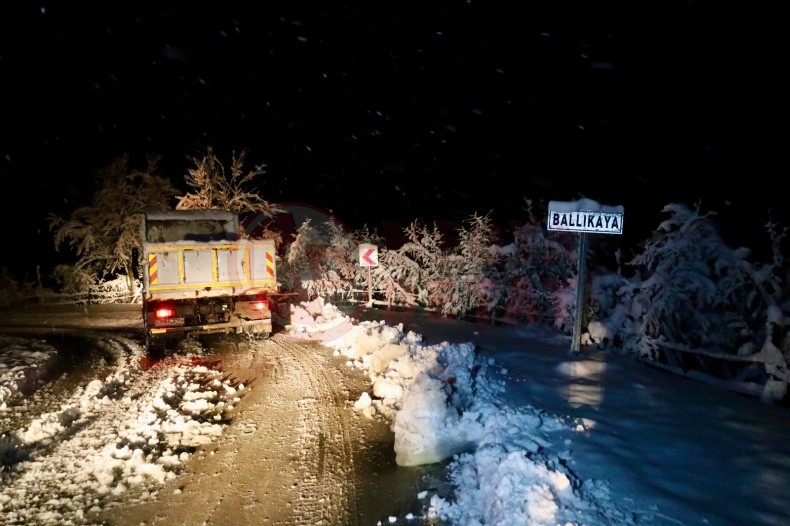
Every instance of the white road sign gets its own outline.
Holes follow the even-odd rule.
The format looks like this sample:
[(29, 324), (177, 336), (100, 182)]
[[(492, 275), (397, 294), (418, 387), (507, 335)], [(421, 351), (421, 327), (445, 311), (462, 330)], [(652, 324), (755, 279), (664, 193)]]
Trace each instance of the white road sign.
[(365, 267), (373, 267), (378, 266), (378, 249), (376, 245), (368, 244), (359, 244), (359, 262), (360, 266)]
[(590, 199), (583, 199), (579, 201), (569, 202), (550, 201), (548, 211), (547, 226), (548, 230), (557, 231), (583, 232), (609, 234), (623, 234), (623, 206), (603, 206)]

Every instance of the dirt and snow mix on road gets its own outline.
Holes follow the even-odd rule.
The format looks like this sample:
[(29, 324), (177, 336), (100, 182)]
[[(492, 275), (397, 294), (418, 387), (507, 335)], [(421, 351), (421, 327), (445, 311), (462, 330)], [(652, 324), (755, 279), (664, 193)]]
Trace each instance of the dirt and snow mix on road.
[[(6, 432), (0, 438), (3, 492), (0, 496), (0, 510), (5, 524), (57, 524), (80, 523), (86, 514), (100, 509), (134, 488), (138, 498), (152, 498), (161, 483), (175, 476), (197, 447), (208, 443), (220, 436), (244, 390), (244, 385), (233, 385), (199, 356), (187, 354), (156, 362), (147, 359), (143, 350), (136, 342), (107, 340), (107, 354), (115, 356), (115, 362), (106, 367), (107, 375), (80, 386), (61, 402), (57, 410), (40, 414), (25, 427)], [(0, 357), (8, 369), (2, 377), (2, 391), (8, 396), (1, 409), (4, 413), (24, 411), (26, 403), (12, 404), (19, 378), (47, 362), (50, 350), (44, 345), (33, 354), (20, 352), (14, 339), (4, 338), (1, 343)], [(21, 355), (29, 359), (11, 361), (9, 357)]]

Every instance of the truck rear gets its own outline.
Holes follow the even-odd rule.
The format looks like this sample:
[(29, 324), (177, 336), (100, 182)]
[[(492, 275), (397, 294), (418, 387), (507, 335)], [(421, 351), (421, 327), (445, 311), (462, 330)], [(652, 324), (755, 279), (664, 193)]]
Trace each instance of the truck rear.
[(147, 346), (160, 346), (167, 338), (193, 332), (247, 332), (268, 336), (272, 331), (272, 312), (279, 292), (276, 273), (276, 253), (274, 241), (269, 239), (243, 239), (239, 234), (239, 219), (235, 213), (224, 210), (187, 210), (145, 213), (142, 218), (143, 279), (143, 312)]

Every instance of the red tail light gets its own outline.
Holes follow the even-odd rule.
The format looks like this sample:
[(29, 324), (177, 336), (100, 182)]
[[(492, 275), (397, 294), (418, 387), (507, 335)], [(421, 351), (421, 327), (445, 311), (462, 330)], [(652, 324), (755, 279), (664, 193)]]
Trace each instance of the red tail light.
[(164, 306), (156, 309), (154, 313), (156, 319), (163, 319), (170, 318), (175, 316), (175, 310), (170, 307)]
[(257, 310), (266, 310), (268, 307), (268, 303), (265, 301), (259, 301), (254, 304), (254, 308)]

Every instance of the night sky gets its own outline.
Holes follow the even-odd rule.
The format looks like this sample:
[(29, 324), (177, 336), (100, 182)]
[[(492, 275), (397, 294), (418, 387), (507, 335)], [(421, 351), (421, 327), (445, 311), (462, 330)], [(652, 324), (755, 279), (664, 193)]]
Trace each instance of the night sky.
[(787, 19), (753, 3), (682, 2), (632, 3), (552, 3), (555, 12), (540, 12), (521, 2), (450, 1), (446, 2), (265, 2), (184, 4), (115, 2), (79, 7), (63, 2), (5, 2), (0, 9), (0, 81), (2, 88), (0, 171), (5, 190), (4, 225), (13, 225), (15, 241), (26, 246), (24, 258), (2, 251), (6, 267), (51, 263), (52, 238), (45, 219), (49, 211), (63, 215), (90, 200), (97, 167), (128, 151), (135, 167), (144, 168), (146, 155), (162, 155), (161, 171), (186, 192), (183, 175), (210, 146), (228, 163), (232, 151), (247, 151), (248, 166), (267, 165), (259, 190), (268, 201), (301, 203), (329, 211), (352, 228), (388, 220), (462, 220), (477, 212), (499, 220), (524, 219), (523, 199), (572, 201), (582, 197), (625, 207), (625, 241), (640, 240), (661, 221), (660, 207), (670, 202), (701, 203), (716, 211), (725, 236), (735, 245), (765, 245), (762, 229), (771, 208), (773, 217), (788, 224), (781, 181), (787, 178), (786, 120)]

